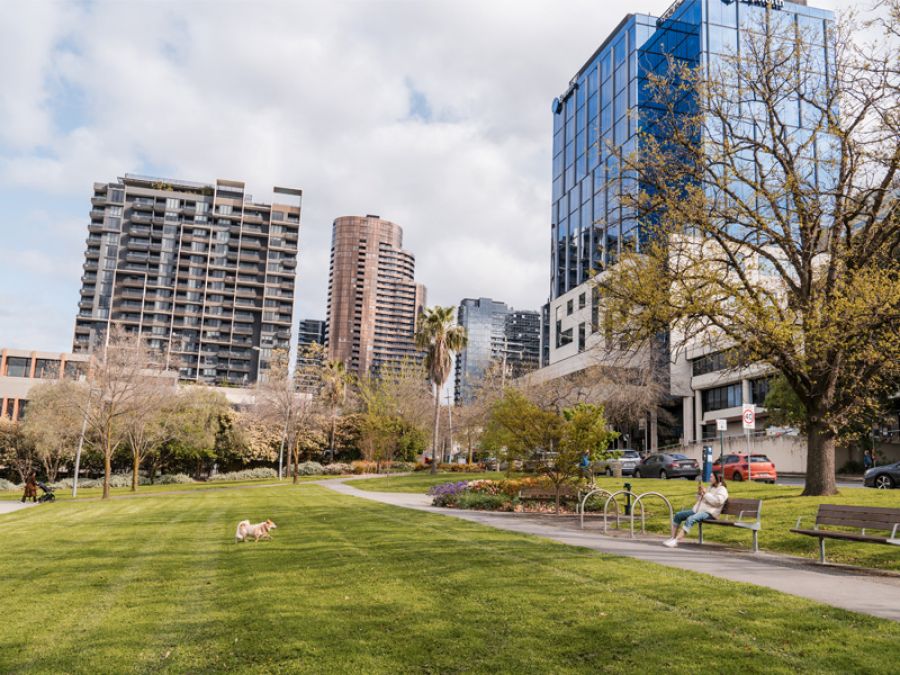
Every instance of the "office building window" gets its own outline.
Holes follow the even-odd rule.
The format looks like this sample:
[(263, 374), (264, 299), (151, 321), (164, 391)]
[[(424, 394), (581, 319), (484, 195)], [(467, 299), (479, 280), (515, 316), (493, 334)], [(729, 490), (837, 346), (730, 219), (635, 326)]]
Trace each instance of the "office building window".
[(739, 407), (742, 405), (742, 385), (738, 383), (702, 391), (702, 399), (703, 411), (709, 411)]
[(5, 375), (11, 377), (28, 377), (30, 374), (30, 358), (8, 357), (6, 363), (6, 371)]

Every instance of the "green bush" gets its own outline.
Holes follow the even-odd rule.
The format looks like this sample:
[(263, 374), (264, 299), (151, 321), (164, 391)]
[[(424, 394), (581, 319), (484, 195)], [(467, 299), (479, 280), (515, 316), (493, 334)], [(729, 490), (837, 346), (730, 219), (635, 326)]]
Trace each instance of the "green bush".
[(15, 484), (5, 479), (0, 479), (0, 491), (12, 491), (24, 489), (22, 487)]
[(224, 482), (250, 480), (268, 478), (276, 478), (277, 474), (276, 470), (268, 467), (257, 468), (216, 474), (208, 479), (211, 482)]
[(513, 511), (518, 500), (517, 498), (511, 498), (505, 495), (494, 495), (469, 492), (465, 492), (458, 495), (456, 501), (457, 507), (463, 509), (469, 509), (499, 511)]
[(324, 467), (320, 463), (312, 461), (298, 463), (297, 470), (297, 474), (303, 476), (322, 475), (324, 471)]

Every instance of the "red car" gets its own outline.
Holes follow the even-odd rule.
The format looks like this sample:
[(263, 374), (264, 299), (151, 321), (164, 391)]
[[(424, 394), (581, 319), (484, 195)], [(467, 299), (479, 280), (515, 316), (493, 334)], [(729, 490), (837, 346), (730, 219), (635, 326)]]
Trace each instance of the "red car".
[[(773, 484), (777, 479), (777, 474), (774, 463), (765, 455), (751, 455), (752, 465), (748, 467), (747, 454), (731, 454), (724, 457), (724, 477), (726, 481), (740, 482), (748, 479), (748, 475), (753, 480), (758, 480)], [(722, 466), (717, 460), (712, 467), (713, 472), (718, 473), (722, 472)]]

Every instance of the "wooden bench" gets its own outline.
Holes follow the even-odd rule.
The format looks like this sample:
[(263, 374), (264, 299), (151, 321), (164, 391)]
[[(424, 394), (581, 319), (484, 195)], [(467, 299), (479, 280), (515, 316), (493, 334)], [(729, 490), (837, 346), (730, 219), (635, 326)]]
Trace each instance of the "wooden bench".
[[(842, 505), (820, 504), (813, 529), (802, 529), (800, 525), (803, 517), (798, 518), (795, 528), (791, 529), (793, 533), (819, 538), (819, 562), (825, 564), (825, 538), (866, 543), (896, 545), (900, 546), (900, 508), (894, 508)], [(821, 525), (859, 529), (859, 533), (842, 530), (820, 530)], [(882, 532), (890, 532), (890, 536), (874, 536), (866, 534), (867, 529)]]
[[(752, 549), (754, 553), (758, 553), (758, 532), (761, 528), (760, 516), (762, 501), (757, 499), (742, 499), (728, 498), (719, 517), (708, 519), (704, 521), (698, 521), (699, 529), (699, 544), (703, 543), (703, 526), (715, 525), (747, 529), (752, 532)], [(723, 518), (723, 516), (733, 516), (734, 518)], [(751, 518), (754, 520), (744, 520), (744, 518)]]
[[(551, 487), (529, 487), (520, 489), (518, 497), (521, 499), (540, 501), (555, 501), (556, 497), (555, 489)], [(580, 491), (574, 487), (569, 485), (563, 485), (560, 489), (560, 500), (567, 499), (580, 498)]]

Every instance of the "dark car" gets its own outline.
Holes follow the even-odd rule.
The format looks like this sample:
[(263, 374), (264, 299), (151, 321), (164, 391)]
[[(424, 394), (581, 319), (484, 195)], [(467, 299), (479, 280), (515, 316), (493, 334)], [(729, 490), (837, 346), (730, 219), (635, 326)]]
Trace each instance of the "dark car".
[(867, 487), (873, 487), (881, 489), (890, 489), (900, 486), (900, 462), (887, 465), (875, 467), (865, 472), (864, 477), (864, 485)]
[(659, 478), (663, 479), (681, 477), (689, 479), (696, 479), (700, 474), (701, 470), (697, 461), (679, 453), (655, 453), (644, 458), (634, 470), (634, 478)]

